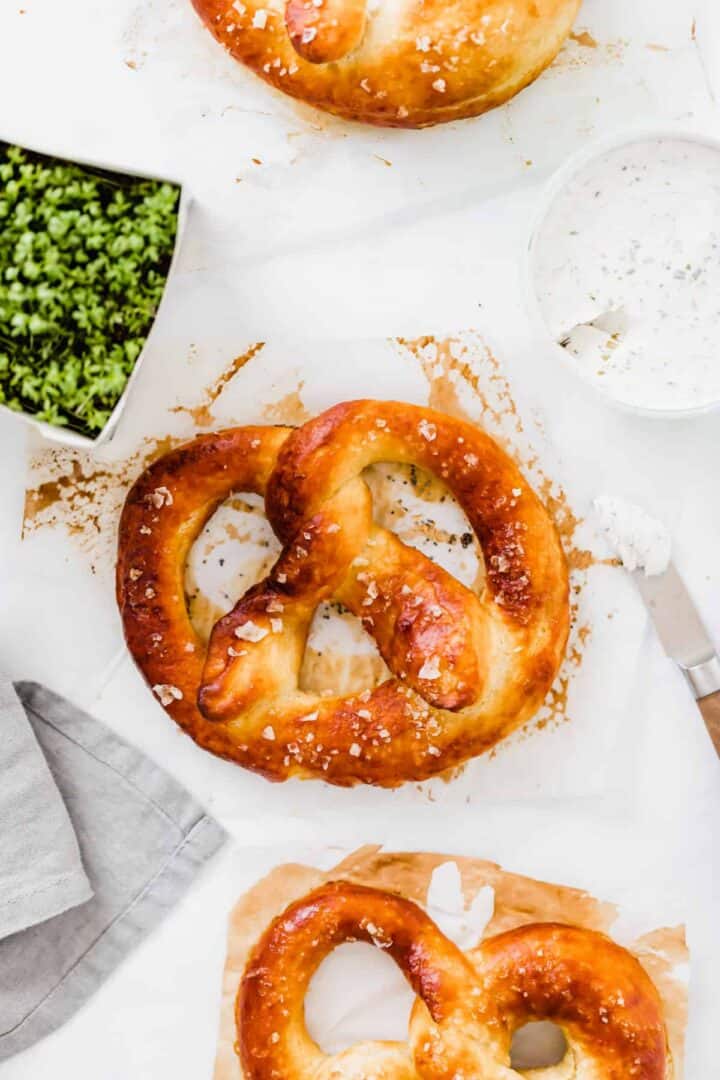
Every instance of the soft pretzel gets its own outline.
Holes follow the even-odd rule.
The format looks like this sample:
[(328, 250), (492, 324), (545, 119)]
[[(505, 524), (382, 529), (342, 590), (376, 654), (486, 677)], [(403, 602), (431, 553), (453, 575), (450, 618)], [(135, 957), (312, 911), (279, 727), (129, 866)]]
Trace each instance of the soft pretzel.
[[(318, 776), (341, 786), (362, 782), (388, 786), (432, 776), (490, 748), (538, 710), (559, 668), (568, 633), (568, 579), (561, 545), (548, 514), (513, 462), (488, 435), (467, 423), (424, 408), (391, 402), (357, 401), (338, 405), (299, 428), (247, 427), (201, 436), (155, 462), (138, 480), (127, 498), (120, 524), (117, 593), (128, 646), (136, 662), (170, 715), (203, 747), (274, 779)], [(267, 516), (285, 547), (267, 578), (250, 590), (213, 628), (207, 650), (191, 625), (183, 589), (184, 566), (191, 545), (216, 507), (235, 490), (265, 495)], [(373, 522), (371, 494), (361, 477), (363, 468), (380, 461), (411, 462), (442, 477), (464, 509), (483, 549), (487, 582), (479, 597), (425, 556)], [(362, 620), (394, 676), (372, 690), (346, 697), (314, 695), (300, 690), (298, 682), (307, 633), (318, 603), (335, 596)]]
[[(236, 1001), (237, 1048), (246, 1080), (473, 1080), (520, 1080), (523, 1075), (510, 1068), (510, 1049), (514, 1032), (528, 1021), (547, 1019), (562, 1027), (569, 1050), (560, 1065), (529, 1074), (551, 1080), (671, 1080), (672, 1067), (660, 996), (639, 962), (629, 952), (595, 931), (553, 923), (530, 924), (488, 939), (465, 956), (416, 904), (393, 894), (343, 881), (323, 885), (293, 904), (268, 927), (248, 961)], [(325, 1055), (308, 1033), (304, 1021), (304, 999), (311, 978), (321, 962), (339, 943), (364, 940), (390, 954), (419, 998), (411, 1014), (409, 1044), (365, 1042), (332, 1056)]]
[(377, 0), (193, 0), (194, 7), (215, 38), (234, 56), (275, 87), (320, 108), (354, 120), (380, 125), (418, 127), (480, 114), (508, 100), (535, 79), (555, 57), (571, 28), (581, 0), (457, 0), (452, 5), (438, 0), (401, 0), (393, 4)]

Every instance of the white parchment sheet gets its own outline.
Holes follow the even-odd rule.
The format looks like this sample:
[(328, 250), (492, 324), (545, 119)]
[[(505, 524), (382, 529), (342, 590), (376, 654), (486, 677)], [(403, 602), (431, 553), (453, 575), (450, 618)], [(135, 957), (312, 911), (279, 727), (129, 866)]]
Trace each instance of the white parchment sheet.
[[(179, 438), (197, 428), (277, 420), (296, 423), (334, 403), (374, 393), (386, 399), (431, 404), (463, 413), (501, 439), (519, 461), (555, 516), (573, 568), (571, 586), (574, 624), (566, 662), (539, 718), (488, 754), (473, 761), (456, 777), (385, 791), (361, 787), (340, 793), (321, 782), (292, 781), (274, 786), (236, 767), (213, 763), (212, 804), (224, 813), (321, 816), (439, 804), (458, 807), (488, 799), (540, 799), (597, 794), (611, 781), (617, 752), (632, 755), (636, 728), (631, 694), (645, 622), (622, 572), (611, 565), (589, 522), (582, 523), (593, 493), (569, 465), (564, 463), (545, 428), (541, 401), (531, 398), (506, 372), (504, 355), (477, 332), (468, 332), (444, 340), (270, 343), (256, 350), (225, 384), (220, 370), (210, 388), (199, 393), (193, 362), (177, 365), (172, 388), (142, 376), (116, 439), (92, 458), (77, 450), (41, 452), (32, 459), (26, 533), (20, 557), (46, 569), (42, 587), (54, 597), (55, 617), (36, 628), (32, 653), (24, 662), (62, 690), (86, 700), (88, 692), (103, 692), (103, 701), (132, 737), (136, 728), (113, 672), (128, 674), (112, 593), (116, 517), (126, 489), (147, 454), (157, 452), (156, 436)], [(248, 588), (279, 549), (263, 517), (260, 500), (241, 497), (227, 503), (194, 548), (186, 582), (198, 619), (207, 627)], [(477, 548), (457, 542), (470, 527), (456, 504), (425, 503), (403, 470), (378, 465), (370, 477), (378, 517), (472, 586), (478, 571)], [(318, 614), (305, 665), (318, 688), (363, 690), (380, 671), (374, 645), (351, 616), (339, 616), (327, 607)], [(132, 676), (133, 705), (145, 723), (175, 737), (172, 724), (137, 676)], [(77, 599), (82, 596), (83, 620), (76, 620)]]
[[(583, 518), (594, 495), (608, 486), (643, 501), (673, 529), (679, 518), (676, 492), (707, 458), (713, 432), (700, 422), (692, 442), (661, 423), (653, 429), (608, 414), (543, 356), (523, 313), (519, 264), (543, 180), (573, 149), (611, 128), (628, 123), (710, 124), (714, 115), (693, 13), (675, 5), (586, 1), (559, 61), (527, 93), (481, 120), (421, 132), (382, 132), (339, 123), (272, 93), (225, 55), (199, 27), (186, 1), (121, 5), (98, 21), (89, 0), (76, 0), (62, 17), (49, 0), (39, 0), (9, 27), (17, 44), (1, 77), (10, 78), (30, 47), (36, 63), (54, 69), (53, 40), (60, 32), (67, 43), (54, 120), (23, 97), (13, 110), (11, 138), (183, 176), (196, 201), (177, 275), (121, 429), (106, 458), (32, 473), (34, 523), (19, 546), (11, 530), (21, 516), (23, 469), (10, 470), (3, 526), (5, 620), (0, 629), (2, 660), (18, 676), (39, 678), (87, 706), (173, 768), (223, 819), (271, 819), (279, 826), (320, 813), (327, 829), (341, 829), (348, 815), (405, 806), (432, 811), (431, 798), (458, 807), (488, 799), (530, 799), (599, 793), (613, 786), (630, 792), (637, 744), (635, 717), (644, 695), (637, 651), (648, 622), (630, 583), (612, 566), (592, 566), (583, 574), (576, 623), (582, 662), (569, 665), (564, 720), (509, 742), (450, 784), (436, 782), (424, 791), (332, 793), (318, 784), (275, 787), (201, 753), (166, 719), (124, 655), (111, 590), (112, 537), (120, 490), (133, 468), (118, 464), (196, 429), (249, 420), (296, 421), (344, 397), (373, 395), (423, 401), (431, 395), (432, 357), (388, 342), (388, 333), (419, 334), (479, 325), (481, 338), (469, 346), (479, 394), (463, 396), (464, 410), (503, 435), (525, 463), (538, 454), (536, 481), (563, 487), (572, 515)], [(103, 110), (75, 108), (94, 72), (104, 89)], [(260, 339), (269, 344), (223, 385), (233, 360)], [(199, 557), (196, 578), (220, 600), (226, 589)], [(581, 550), (593, 550), (592, 525), (586, 522), (573, 538)], [(505, 381), (518, 416), (492, 400)], [(17, 460), (19, 439), (5, 426), (9, 460)], [(218, 393), (203, 415), (196, 410), (214, 383)], [(246, 542), (257, 569), (263, 539)], [(64, 513), (50, 527), (59, 494)], [(94, 49), (83, 41), (93, 24)], [(499, 366), (487, 364), (488, 344)]]

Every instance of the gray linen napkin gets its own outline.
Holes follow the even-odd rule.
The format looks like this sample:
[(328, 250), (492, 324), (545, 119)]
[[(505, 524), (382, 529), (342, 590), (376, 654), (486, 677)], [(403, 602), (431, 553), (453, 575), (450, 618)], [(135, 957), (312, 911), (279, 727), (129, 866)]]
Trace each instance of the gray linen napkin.
[(10, 934), (0, 941), (0, 1061), (28, 1047), (64, 1023), (175, 904), (209, 858), (224, 843), (225, 833), (180, 786), (145, 756), (81, 710), (35, 683), (16, 684), (22, 709), (9, 684), (0, 680), (0, 934)]
[(92, 891), (81, 861), (77, 841), (66, 809), (25, 712), (11, 683), (0, 677), (0, 828), (0, 939), (36, 924), (90, 899)]

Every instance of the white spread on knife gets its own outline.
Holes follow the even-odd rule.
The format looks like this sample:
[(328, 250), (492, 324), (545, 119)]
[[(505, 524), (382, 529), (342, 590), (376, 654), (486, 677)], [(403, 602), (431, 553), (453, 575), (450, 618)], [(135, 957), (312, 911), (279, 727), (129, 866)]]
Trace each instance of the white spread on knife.
[(617, 497), (604, 495), (596, 498), (593, 503), (602, 531), (628, 571), (643, 570), (647, 577), (663, 573), (669, 565), (671, 556), (671, 538), (664, 526), (645, 512), (641, 507)]
[(534, 286), (549, 332), (574, 358), (583, 374), (617, 400), (635, 407), (676, 411), (720, 402), (720, 150), (680, 137), (665, 139), (654, 137), (614, 149), (582, 166), (555, 199), (535, 239)]

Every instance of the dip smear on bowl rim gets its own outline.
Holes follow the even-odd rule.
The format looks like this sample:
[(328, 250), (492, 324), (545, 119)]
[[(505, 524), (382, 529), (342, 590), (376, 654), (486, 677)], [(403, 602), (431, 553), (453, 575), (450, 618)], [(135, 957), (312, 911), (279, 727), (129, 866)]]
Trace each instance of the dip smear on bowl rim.
[(535, 333), (555, 359), (559, 359), (607, 400), (629, 412), (658, 417), (690, 416), (720, 407), (720, 140), (690, 131), (656, 129), (625, 132), (600, 141), (571, 158), (551, 180), (542, 199), (529, 242), (524, 268), (526, 300)]

